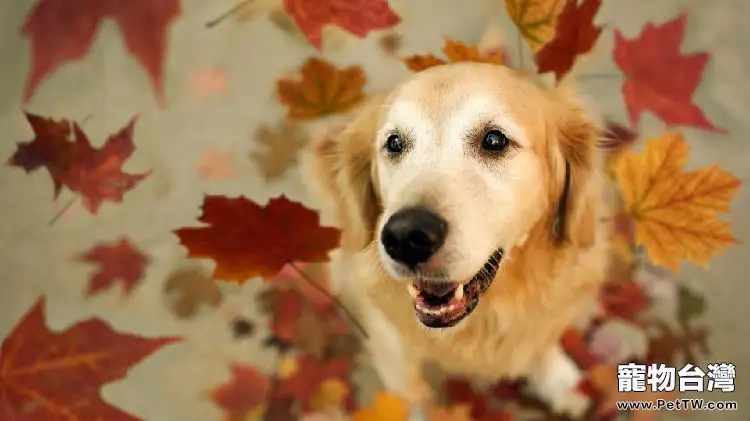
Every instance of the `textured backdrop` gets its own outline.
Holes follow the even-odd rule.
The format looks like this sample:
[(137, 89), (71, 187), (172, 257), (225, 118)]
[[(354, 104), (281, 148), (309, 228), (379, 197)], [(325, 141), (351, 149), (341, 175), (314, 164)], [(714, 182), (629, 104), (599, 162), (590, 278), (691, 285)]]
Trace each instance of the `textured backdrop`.
[[(353, 331), (332, 310), (331, 302), (306, 286), (292, 267), (276, 277), (280, 287), (257, 298), (263, 282), (255, 278), (241, 285), (208, 279), (215, 265), (211, 260), (189, 259), (174, 229), (198, 226), (204, 195), (244, 196), (262, 205), (280, 194), (313, 208), (302, 188), (293, 153), (306, 141), (306, 132), (319, 123), (302, 102), (329, 100), (335, 111), (367, 93), (389, 89), (412, 71), (398, 58), (430, 53), (440, 56), (446, 39), (479, 46), (484, 58), (535, 71), (531, 46), (519, 37), (503, 5), (471, 0), (391, 0), (392, 11), (370, 10), (380, 28), (359, 39), (341, 29), (326, 28), (319, 39), (314, 34), (315, 13), (299, 14), (307, 39), (279, 5), (269, 0), (250, 1), (223, 19), (237, 4), (228, 0), (154, 0), (125, 9), (116, 1), (48, 0), (43, 1), (15, 0), (0, 3), (0, 123), (3, 132), (0, 153), (11, 165), (0, 167), (0, 197), (5, 223), (0, 225), (0, 338), (6, 337), (0, 356), (0, 421), (103, 420), (193, 421), (254, 419), (268, 380), (253, 370), (291, 380), (279, 387), (306, 409), (344, 405), (355, 385), (361, 404), (369, 404), (380, 385), (364, 359), (351, 371), (354, 345), (340, 342), (332, 352), (316, 338), (300, 338), (296, 320), (309, 317), (303, 330), (318, 332), (325, 330), (308, 311), (330, 317), (327, 335), (351, 338)], [(700, 124), (692, 109), (660, 117), (648, 111), (639, 117), (637, 142), (662, 136), (667, 126), (679, 130), (691, 148), (687, 169), (717, 164), (743, 181), (750, 176), (750, 149), (746, 135), (750, 130), (750, 57), (746, 54), (750, 33), (750, 1), (707, 2), (698, 0), (605, 0), (593, 21), (604, 29), (595, 45), (577, 64), (578, 84), (597, 116), (635, 128), (623, 100), (623, 74), (613, 59), (615, 28), (626, 39), (638, 37), (647, 23), (662, 25), (687, 12), (685, 41), (670, 40), (687, 55), (701, 51), (710, 53), (702, 78), (685, 73), (697, 64), (647, 57), (675, 74), (655, 84), (668, 90), (681, 83), (698, 85), (692, 101), (706, 115)], [(612, 290), (603, 312), (621, 317), (647, 310), (668, 321), (675, 312), (694, 316), (691, 327), (673, 337), (657, 336), (650, 345), (682, 362), (686, 346), (694, 363), (731, 362), (738, 368), (734, 394), (713, 393), (706, 399), (740, 401), (740, 413), (700, 413), (701, 420), (736, 420), (750, 417), (750, 327), (744, 297), (750, 295), (746, 274), (747, 247), (739, 243), (711, 259), (708, 270), (686, 262), (675, 276), (654, 268), (626, 269), (628, 287)], [(612, 339), (603, 331), (582, 338), (597, 364), (617, 353), (633, 356), (648, 353), (645, 334), (610, 325), (621, 337)], [(43, 118), (75, 121), (96, 149), (110, 136), (119, 133), (97, 156), (69, 150), (50, 139), (71, 129), (66, 123), (51, 124)], [(741, 188), (727, 219), (737, 240), (750, 239), (750, 196)], [(294, 85), (304, 64), (313, 77), (354, 66), (360, 67), (322, 79), (320, 83), (342, 85), (322, 93)], [(309, 354), (338, 352), (338, 361), (320, 363), (313, 357), (277, 356), (288, 341)], [(48, 138), (47, 148), (19, 147), (36, 135)], [(309, 277), (325, 280), (320, 267), (302, 267)], [(365, 26), (355, 20), (348, 25), (349, 32), (360, 32)], [(124, 162), (124, 173), (147, 175), (133, 178), (119, 175), (116, 167)], [(80, 171), (68, 171), (72, 161), (80, 164)], [(268, 345), (269, 325), (277, 341)], [(124, 189), (122, 204), (111, 202)], [(304, 303), (297, 289), (313, 297)], [(700, 352), (701, 340), (711, 351)], [(144, 57), (142, 66), (132, 52)]]

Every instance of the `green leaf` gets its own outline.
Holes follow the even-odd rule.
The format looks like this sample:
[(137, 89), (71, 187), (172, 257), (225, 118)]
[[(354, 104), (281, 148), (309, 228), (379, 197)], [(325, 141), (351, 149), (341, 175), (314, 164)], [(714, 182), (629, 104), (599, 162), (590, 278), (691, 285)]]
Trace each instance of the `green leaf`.
[(683, 285), (679, 286), (678, 303), (678, 312), (677, 316), (680, 321), (688, 321), (703, 314), (706, 309), (706, 301), (704, 297), (695, 293)]

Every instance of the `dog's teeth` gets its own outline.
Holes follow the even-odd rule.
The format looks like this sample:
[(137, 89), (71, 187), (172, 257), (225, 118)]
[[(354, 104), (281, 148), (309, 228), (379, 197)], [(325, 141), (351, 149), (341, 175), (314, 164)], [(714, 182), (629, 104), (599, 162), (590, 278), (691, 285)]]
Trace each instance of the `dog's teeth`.
[(464, 290), (463, 285), (459, 285), (455, 290), (454, 294), (454, 298), (457, 300), (463, 300), (464, 296)]
[(414, 299), (418, 297), (420, 293), (418, 289), (411, 284), (407, 284), (407, 289), (410, 296)]

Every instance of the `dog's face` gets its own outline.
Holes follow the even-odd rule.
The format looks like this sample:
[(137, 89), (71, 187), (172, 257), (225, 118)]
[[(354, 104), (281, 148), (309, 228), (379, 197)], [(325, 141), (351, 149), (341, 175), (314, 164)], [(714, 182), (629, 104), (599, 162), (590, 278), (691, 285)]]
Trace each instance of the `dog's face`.
[[(359, 123), (359, 131), (350, 131), (347, 142), (358, 142), (345, 148), (338, 160), (355, 160), (339, 163), (346, 172), (338, 179), (344, 196), (349, 198), (349, 213), (365, 219), (365, 224), (357, 228), (345, 224), (344, 228), (372, 232), (370, 245), (377, 247), (382, 266), (393, 280), (403, 282), (403, 291), (412, 297), (416, 316), (425, 326), (445, 328), (454, 326), (469, 315), (495, 280), (504, 255), (524, 242), (534, 226), (550, 219), (563, 189), (565, 161), (575, 160), (573, 169), (584, 178), (589, 151), (570, 151), (572, 147), (580, 148), (585, 140), (569, 140), (571, 136), (585, 137), (588, 143), (594, 129), (575, 107), (560, 103), (559, 96), (540, 87), (509, 69), (493, 65), (467, 63), (441, 66), (422, 72), (401, 86)], [(361, 125), (370, 125), (364, 132)]]

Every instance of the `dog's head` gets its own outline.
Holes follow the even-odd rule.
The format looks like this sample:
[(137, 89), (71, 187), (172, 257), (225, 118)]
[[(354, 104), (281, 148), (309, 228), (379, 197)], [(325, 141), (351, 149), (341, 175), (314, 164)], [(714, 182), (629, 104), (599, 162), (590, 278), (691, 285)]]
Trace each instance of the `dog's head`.
[(376, 247), (382, 267), (394, 281), (403, 281), (403, 293), (412, 295), (416, 317), (427, 327), (452, 327), (471, 313), (495, 279), (505, 254), (525, 243), (541, 226), (550, 245), (587, 248), (594, 242), (593, 206), (595, 202), (588, 184), (593, 172), (594, 146), (598, 131), (569, 93), (541, 87), (509, 68), (489, 64), (463, 63), (436, 67), (419, 73), (386, 96), (375, 98), (357, 112), (354, 118), (317, 145), (318, 162), (325, 174), (323, 186), (335, 201), (343, 231), (344, 248)]

